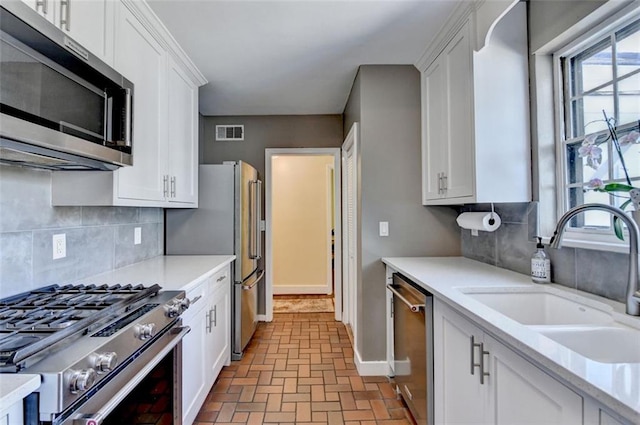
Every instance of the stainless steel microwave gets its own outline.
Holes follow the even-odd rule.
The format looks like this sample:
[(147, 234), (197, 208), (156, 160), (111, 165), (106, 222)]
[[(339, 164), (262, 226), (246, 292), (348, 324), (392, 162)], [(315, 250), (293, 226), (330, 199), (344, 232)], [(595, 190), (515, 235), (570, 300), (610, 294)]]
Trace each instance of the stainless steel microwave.
[(114, 170), (121, 166), (132, 165), (133, 95), (133, 84), (21, 1), (5, 1), (0, 8), (0, 162), (58, 170)]

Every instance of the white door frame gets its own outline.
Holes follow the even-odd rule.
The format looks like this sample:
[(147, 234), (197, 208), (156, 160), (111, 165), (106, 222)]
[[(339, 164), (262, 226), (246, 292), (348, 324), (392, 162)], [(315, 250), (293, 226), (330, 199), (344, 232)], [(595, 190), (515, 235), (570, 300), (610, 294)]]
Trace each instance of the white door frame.
[[(341, 152), (342, 164), (342, 177), (343, 233), (344, 249), (342, 253), (342, 260), (344, 273), (343, 296), (343, 317), (342, 321), (350, 325), (354, 340), (354, 349), (356, 348), (357, 334), (357, 306), (358, 302), (357, 291), (357, 283), (359, 278), (360, 258), (360, 232), (359, 228), (360, 206), (360, 193), (358, 189), (360, 176), (359, 165), (359, 126), (356, 121), (352, 126), (342, 146)], [(348, 209), (347, 184), (352, 184), (352, 188), (354, 207), (353, 224), (354, 228), (352, 232), (354, 241), (348, 239), (348, 224), (347, 213)], [(349, 182), (347, 176), (347, 168), (346, 163), (348, 154), (352, 155), (354, 163), (353, 181)], [(349, 253), (349, 248), (353, 249), (354, 257), (350, 262)]]
[[(333, 156), (334, 178), (334, 198), (335, 208), (334, 212), (335, 234), (334, 250), (336, 259), (342, 258), (342, 218), (340, 206), (341, 202), (341, 179), (340, 166), (341, 148), (276, 148), (274, 149), (265, 149), (265, 220), (266, 224), (265, 247), (265, 321), (273, 321), (273, 293), (272, 240), (272, 157), (277, 155), (306, 156)], [(334, 261), (335, 281), (335, 293), (334, 297), (335, 307), (335, 320), (342, 320), (342, 261)]]

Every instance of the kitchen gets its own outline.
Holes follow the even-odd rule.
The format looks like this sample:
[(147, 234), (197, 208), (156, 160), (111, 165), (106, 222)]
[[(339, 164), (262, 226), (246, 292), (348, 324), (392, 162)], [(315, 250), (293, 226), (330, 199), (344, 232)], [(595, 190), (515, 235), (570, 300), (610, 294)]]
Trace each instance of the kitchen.
[[(197, 192), (197, 170), (192, 159), (201, 155), (200, 163), (218, 163), (229, 160), (245, 160), (263, 172), (264, 148), (287, 147), (340, 147), (354, 121), (361, 122), (362, 254), (358, 292), (357, 334), (354, 345), (359, 360), (358, 371), (386, 375), (387, 345), (380, 335), (386, 324), (385, 269), (381, 257), (437, 256), (463, 256), (523, 274), (529, 274), (529, 260), (535, 249), (536, 220), (543, 235), (551, 235), (556, 220), (548, 207), (556, 202), (548, 190), (553, 151), (548, 144), (553, 139), (553, 115), (549, 97), (546, 61), (551, 61), (550, 54), (536, 54), (529, 67), (529, 78), (536, 83), (531, 87), (532, 193), (522, 193), (520, 200), (495, 204), (504, 224), (494, 233), (481, 232), (477, 238), (454, 224), (459, 210), (448, 207), (423, 207), (418, 199), (421, 190), (420, 131), (420, 73), (412, 66), (362, 66), (357, 77), (353, 68), (349, 85), (344, 87), (340, 109), (329, 115), (277, 116), (278, 110), (259, 117), (223, 116), (202, 116), (198, 122), (193, 95), (204, 81), (172, 39), (159, 44), (151, 36), (136, 46), (162, 65), (162, 72), (136, 69), (134, 58), (141, 57), (137, 49), (121, 52), (126, 60), (113, 58), (113, 47), (103, 42), (104, 59), (129, 78), (147, 77), (135, 85), (136, 101), (155, 106), (142, 115), (136, 115), (134, 130), (145, 125), (150, 131), (134, 138), (148, 169), (141, 173), (136, 166), (119, 170), (119, 181), (111, 173), (93, 172), (80, 179), (72, 173), (50, 172), (3, 165), (0, 169), (2, 297), (50, 284), (73, 282), (147, 260), (157, 261), (164, 252), (164, 207), (194, 204), (193, 194)], [(627, 254), (565, 247), (560, 250), (547, 249), (554, 267), (554, 282), (622, 302), (626, 286)], [(585, 18), (574, 32), (615, 15), (627, 4), (620, 2), (529, 2), (529, 50), (552, 53), (550, 43)], [(176, 92), (189, 107), (178, 110), (189, 117), (167, 130), (189, 134), (192, 143), (182, 150), (172, 150), (169, 162), (167, 141), (176, 139), (156, 124), (178, 113), (167, 109), (179, 103), (164, 101), (154, 90), (153, 78), (169, 78), (184, 90)], [(156, 36), (166, 30), (148, 22), (141, 30), (140, 23), (154, 8), (127, 3), (126, 11), (107, 6), (107, 11), (129, 25), (121, 27), (127, 38), (149, 26)], [(245, 124), (245, 142), (214, 142), (215, 126)], [(605, 409), (622, 423), (637, 421), (638, 407), (615, 408), (609, 403)], [(66, 233), (66, 258), (51, 260), (52, 236)], [(463, 211), (488, 211), (497, 199), (464, 202)], [(390, 222), (390, 237), (378, 237), (378, 221)], [(426, 56), (411, 59), (422, 72), (431, 63)], [(442, 31), (432, 45), (443, 45), (450, 35)], [(429, 40), (424, 40), (418, 55), (429, 56)], [(218, 271), (213, 267), (197, 276), (207, 280)], [(191, 94), (179, 84), (178, 76), (190, 82)], [(308, 128), (313, 127), (316, 140), (309, 146)], [(193, 165), (172, 169), (181, 159)], [(587, 397), (611, 397), (594, 390)], [(259, 314), (265, 314), (265, 300), (261, 298)], [(139, 97), (146, 90), (152, 93), (152, 99)], [(170, 20), (163, 23), (174, 33)], [(156, 5), (158, 15), (166, 4)], [(173, 156), (182, 152), (187, 159)], [(206, 312), (192, 309), (190, 314)]]

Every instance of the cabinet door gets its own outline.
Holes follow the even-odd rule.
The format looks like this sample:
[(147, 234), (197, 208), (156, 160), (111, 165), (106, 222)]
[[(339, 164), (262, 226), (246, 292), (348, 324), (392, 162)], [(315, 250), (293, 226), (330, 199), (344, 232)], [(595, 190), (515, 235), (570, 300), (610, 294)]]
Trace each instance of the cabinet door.
[(207, 351), (206, 342), (207, 335), (206, 330), (208, 319), (205, 315), (208, 311), (206, 308), (202, 308), (194, 314), (190, 320), (186, 320), (182, 323), (191, 327), (191, 331), (182, 339), (182, 411), (184, 424), (192, 424), (200, 409), (203, 401), (209, 389), (204, 371), (206, 370), (206, 355)]
[(472, 116), (473, 97), (472, 92), (473, 88), (472, 81), (473, 76), (469, 24), (467, 23), (447, 46), (442, 54), (446, 75), (446, 97), (448, 101), (444, 118), (447, 126), (446, 133), (443, 141), (446, 145), (446, 172), (444, 184), (447, 198), (454, 198), (473, 195), (474, 174), (473, 114)]
[(489, 359), (490, 363), (488, 381), (491, 423), (498, 425), (536, 424), (557, 425), (583, 425), (582, 409), (583, 405), (583, 398), (539, 369), (492, 337), (485, 335), (484, 341), (486, 350), (490, 353)]
[(225, 288), (220, 288), (214, 293), (211, 306), (210, 315), (210, 330), (208, 347), (209, 357), (207, 364), (207, 371), (211, 384), (214, 382), (224, 365), (229, 363), (230, 353), (230, 296), (229, 281), (227, 278)]
[(447, 166), (445, 161), (446, 157), (446, 119), (446, 107), (447, 103), (445, 85), (446, 77), (442, 59), (437, 59), (422, 75), (422, 130), (423, 134), (422, 141), (423, 204), (430, 200), (437, 199), (443, 197), (441, 176), (445, 173)]
[(198, 123), (197, 106), (197, 89), (191, 82), (186, 75), (173, 59), (169, 58), (168, 77), (168, 114), (167, 127), (168, 141), (168, 171), (170, 178), (170, 195), (168, 199), (171, 202), (189, 203), (196, 204), (198, 191), (198, 146), (197, 127)]
[(479, 362), (479, 349), (472, 347), (472, 337), (477, 344), (482, 340), (482, 331), (460, 315), (444, 305), (436, 299), (434, 303), (434, 411), (436, 424), (471, 424), (476, 425), (486, 423), (486, 381), (484, 386), (480, 384), (479, 375), (479, 369), (476, 367), (472, 376), (473, 362)]
[(116, 171), (117, 187), (117, 198), (156, 201), (164, 201), (165, 192), (168, 187), (168, 177), (165, 173), (166, 167), (166, 131), (160, 131), (166, 127), (160, 125), (166, 115), (166, 53), (162, 47), (124, 4), (119, 4), (116, 37), (115, 68), (134, 84), (133, 121), (133, 166), (122, 168)]
[(58, 0), (20, 0), (26, 4), (48, 20), (53, 23), (55, 23), (56, 13)]
[(113, 66), (114, 42), (115, 8), (116, 4), (113, 0), (58, 0), (58, 7), (59, 17), (57, 21), (57, 25), (83, 46), (106, 63)]

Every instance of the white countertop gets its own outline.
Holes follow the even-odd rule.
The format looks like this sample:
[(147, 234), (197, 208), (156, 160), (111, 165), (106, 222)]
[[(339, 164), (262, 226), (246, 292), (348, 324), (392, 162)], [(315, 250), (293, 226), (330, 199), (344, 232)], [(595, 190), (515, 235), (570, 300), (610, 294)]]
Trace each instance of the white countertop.
[(234, 255), (174, 255), (170, 256), (160, 256), (111, 271), (80, 280), (76, 283), (91, 284), (142, 284), (146, 285), (157, 284), (161, 286), (163, 290), (183, 290), (187, 291), (195, 284), (203, 279), (216, 273), (235, 259)]
[[(607, 364), (594, 361), (574, 352), (537, 332), (503, 315), (466, 295), (462, 290), (485, 287), (500, 289), (519, 287), (538, 288), (542, 285), (533, 284), (528, 276), (461, 257), (419, 257), (413, 258), (382, 258), (384, 263), (419, 284), (434, 295), (468, 317), (509, 346), (552, 375), (591, 397), (635, 423), (640, 423), (640, 363), (626, 364)], [(577, 295), (606, 304), (613, 309), (616, 319), (636, 327), (640, 327), (640, 318), (624, 315), (624, 304), (555, 284), (543, 285), (554, 291)]]
[(0, 374), (0, 413), (15, 403), (19, 402), (28, 395), (39, 388), (41, 381), (40, 375), (26, 374)]

